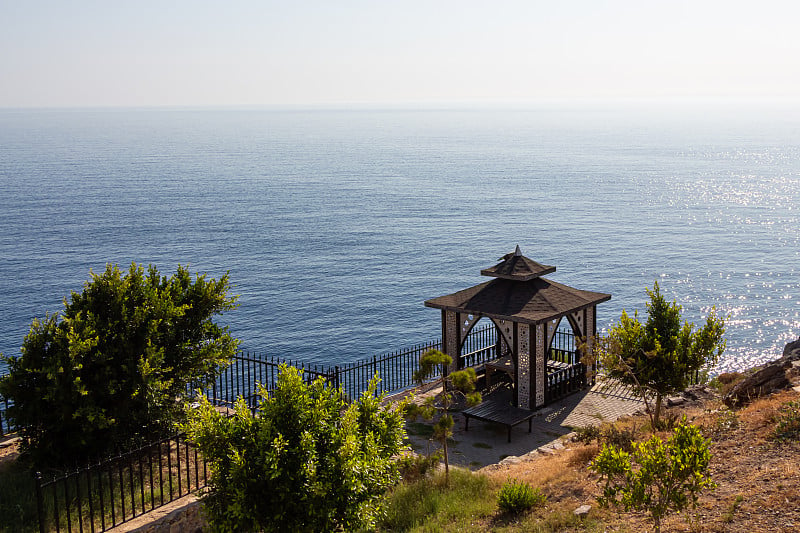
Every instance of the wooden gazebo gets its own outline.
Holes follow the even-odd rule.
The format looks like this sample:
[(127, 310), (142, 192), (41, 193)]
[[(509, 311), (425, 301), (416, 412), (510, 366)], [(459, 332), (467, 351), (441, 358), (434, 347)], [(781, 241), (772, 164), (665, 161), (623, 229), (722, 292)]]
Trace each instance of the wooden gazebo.
[(487, 374), (492, 367), (506, 370), (512, 377), (514, 384), (514, 402), (518, 408), (532, 410), (544, 406), (547, 401), (548, 373), (573, 371), (581, 364), (576, 354), (571, 360), (558, 361), (562, 368), (549, 364), (552, 343), (562, 319), (566, 319), (576, 339), (581, 339), (587, 350), (591, 350), (591, 344), (596, 333), (596, 305), (611, 298), (610, 294), (580, 290), (540, 277), (555, 272), (556, 267), (540, 264), (524, 256), (517, 245), (515, 252), (505, 255), (499, 264), (481, 271), (481, 274), (495, 279), (458, 292), (424, 301), (426, 306), (440, 309), (442, 316), (442, 334), (444, 351), (454, 359), (451, 371), (463, 366), (460, 357), (463, 344), (475, 324), (483, 317), (489, 318), (494, 324), (497, 334), (497, 348), (494, 353), (495, 361), (486, 363)]

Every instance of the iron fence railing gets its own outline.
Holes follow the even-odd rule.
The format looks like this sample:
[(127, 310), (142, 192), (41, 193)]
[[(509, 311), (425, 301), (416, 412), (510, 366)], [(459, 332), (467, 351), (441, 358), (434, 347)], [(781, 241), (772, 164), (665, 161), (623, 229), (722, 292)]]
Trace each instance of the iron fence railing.
[[(256, 408), (258, 385), (262, 385), (269, 391), (274, 388), (281, 364), (300, 368), (307, 382), (321, 377), (342, 388), (348, 398), (355, 399), (367, 388), (371, 379), (377, 374), (380, 379), (377, 386), (377, 393), (390, 393), (404, 390), (415, 386), (413, 374), (419, 367), (419, 359), (424, 352), (431, 349), (442, 349), (442, 340), (435, 340), (349, 363), (333, 366), (310, 365), (297, 361), (247, 352), (237, 354), (228, 366), (221, 370), (211, 387), (204, 387), (197, 383), (190, 384), (186, 392), (192, 393), (199, 388), (214, 404), (230, 406), (240, 397), (244, 398), (251, 408)], [(493, 324), (472, 329), (464, 342), (458, 364), (459, 368), (479, 365), (498, 357), (497, 350), (497, 331)], [(559, 330), (555, 333), (549, 358), (570, 364), (577, 364), (574, 336), (569, 332)], [(0, 396), (0, 436), (13, 432), (17, 429), (11, 425), (6, 412), (11, 403)]]
[(189, 385), (190, 393), (200, 389), (213, 404), (231, 407), (239, 397), (243, 398), (251, 409), (255, 409), (257, 405), (259, 386), (263, 386), (268, 392), (274, 390), (281, 365), (287, 365), (301, 370), (305, 381), (309, 383), (319, 377), (329, 379), (329, 373), (324, 367), (313, 365), (307, 365), (301, 362), (248, 352), (238, 354), (233, 357), (229, 365), (222, 369), (210, 387), (203, 387), (195, 384)]
[(51, 476), (36, 472), (36, 488), (39, 528), (40, 532), (103, 532), (205, 487), (208, 479), (208, 468), (198, 451), (182, 434), (177, 434), (90, 466)]
[[(0, 438), (17, 430), (11, 423), (7, 415), (8, 410), (12, 405), (11, 401), (0, 394)], [(7, 374), (7, 370), (3, 369), (0, 369), (0, 379), (4, 378)]]
[[(348, 398), (355, 399), (368, 388), (370, 381), (377, 375), (379, 379), (376, 390), (377, 394), (398, 392), (412, 387), (416, 384), (413, 378), (414, 372), (418, 370), (420, 357), (430, 349), (443, 349), (440, 339), (349, 363), (332, 366), (310, 365), (301, 362), (251, 353), (241, 353), (234, 356), (229, 366), (223, 369), (211, 387), (204, 388), (194, 383), (188, 387), (192, 391), (199, 389), (216, 405), (231, 406), (238, 397), (243, 397), (251, 408), (255, 408), (259, 383), (268, 391), (274, 388), (282, 364), (301, 369), (305, 378), (309, 382), (319, 377), (326, 379), (334, 386), (341, 387)], [(493, 359), (496, 339), (494, 325), (489, 325), (472, 331), (465, 340), (464, 347), (465, 354), (461, 355), (461, 366), (471, 366)]]
[(419, 368), (420, 357), (429, 350), (434, 349), (441, 350), (441, 341), (433, 341), (416, 345), (409, 348), (375, 356), (339, 366), (332, 367), (328, 374), (332, 383), (336, 386), (341, 386), (348, 398), (355, 399), (368, 388), (370, 381), (377, 375), (379, 379), (376, 390), (377, 394), (395, 392), (410, 388), (416, 384), (412, 376)]

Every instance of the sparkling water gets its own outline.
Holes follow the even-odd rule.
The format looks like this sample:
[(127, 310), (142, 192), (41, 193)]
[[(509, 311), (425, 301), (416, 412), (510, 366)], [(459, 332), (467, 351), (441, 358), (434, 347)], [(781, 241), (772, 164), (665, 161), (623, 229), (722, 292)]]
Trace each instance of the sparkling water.
[(33, 318), (62, 310), (64, 298), (107, 264), (153, 263), (166, 275), (180, 263), (214, 278), (228, 272), (241, 306), (221, 318), (245, 349), (322, 364), (339, 364), (441, 336), (439, 311), (423, 307), (423, 301), (485, 281), (478, 272), (518, 245), (526, 256), (559, 269), (548, 278), (582, 289), (611, 293), (612, 300), (598, 306), (598, 328), (607, 328), (624, 309), (645, 311), (646, 291), (657, 279), (666, 295), (683, 305), (685, 318), (698, 323), (713, 306), (728, 317), (727, 348), (719, 370), (739, 369), (779, 356), (784, 343), (800, 336), (800, 112), (791, 109), (542, 107), (527, 109), (130, 109), (0, 110), (0, 352), (16, 355)]

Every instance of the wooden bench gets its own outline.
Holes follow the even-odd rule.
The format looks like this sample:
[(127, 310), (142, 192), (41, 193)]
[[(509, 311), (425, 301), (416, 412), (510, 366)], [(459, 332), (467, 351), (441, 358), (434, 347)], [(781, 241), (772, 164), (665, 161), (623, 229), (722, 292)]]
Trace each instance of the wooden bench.
[(511, 442), (511, 431), (513, 427), (523, 422), (528, 421), (529, 427), (529, 434), (532, 430), (532, 418), (536, 412), (515, 407), (509, 404), (507, 401), (486, 397), (483, 402), (462, 412), (465, 417), (465, 431), (468, 431), (469, 419), (474, 418), (481, 421), (500, 424), (506, 426), (508, 434), (508, 442)]

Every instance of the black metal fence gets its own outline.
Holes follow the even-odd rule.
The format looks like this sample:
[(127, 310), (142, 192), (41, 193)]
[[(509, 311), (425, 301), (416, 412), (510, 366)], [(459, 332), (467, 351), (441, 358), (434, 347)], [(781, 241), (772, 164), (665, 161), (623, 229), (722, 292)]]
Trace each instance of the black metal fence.
[(186, 440), (183, 434), (177, 434), (170, 437), (93, 465), (64, 474), (51, 477), (36, 473), (36, 484), (39, 525), (40, 532), (100, 532), (105, 531), (205, 487), (207, 483), (208, 471), (206, 464), (194, 446)]
[(280, 366), (284, 364), (301, 370), (305, 381), (310, 382), (319, 377), (330, 379), (329, 373), (324, 367), (313, 365), (307, 365), (301, 362), (246, 352), (235, 355), (228, 366), (223, 369), (211, 387), (190, 386), (191, 392), (201, 389), (203, 393), (215, 405), (231, 407), (239, 397), (243, 398), (252, 410), (257, 406), (259, 386), (263, 386), (267, 391), (273, 390), (277, 382)]
[[(7, 416), (8, 409), (11, 405), (11, 401), (0, 395), (0, 437), (2, 437), (17, 430), (12, 426)], [(0, 370), (0, 380), (7, 375), (7, 370)]]
[(409, 348), (375, 356), (340, 366), (335, 366), (329, 370), (329, 379), (336, 386), (341, 386), (348, 398), (357, 399), (363, 391), (367, 390), (370, 381), (377, 375), (380, 380), (377, 385), (376, 393), (380, 394), (404, 390), (415, 385), (413, 377), (414, 372), (419, 369), (419, 361), (422, 354), (431, 349), (441, 350), (440, 340), (416, 345)]
[[(341, 365), (327, 367), (250, 353), (241, 353), (235, 356), (229, 366), (224, 369), (212, 387), (203, 392), (214, 404), (230, 406), (240, 397), (244, 398), (251, 408), (255, 407), (259, 384), (269, 391), (276, 385), (280, 365), (285, 364), (301, 369), (304, 377), (309, 382), (321, 376), (335, 386), (340, 386), (348, 398), (355, 399), (366, 390), (374, 376), (378, 375), (379, 381), (376, 390), (378, 394), (402, 391), (416, 385), (412, 375), (419, 367), (419, 359), (428, 349), (442, 349), (441, 341), (437, 340)], [(462, 363), (471, 366), (493, 358), (496, 339), (494, 325), (489, 325), (481, 328), (475, 328), (469, 335), (464, 344)]]
[(493, 324), (473, 329), (464, 341), (459, 358), (458, 368), (465, 368), (479, 365), (491, 360), (495, 359), (499, 356), (497, 352), (497, 331)]

